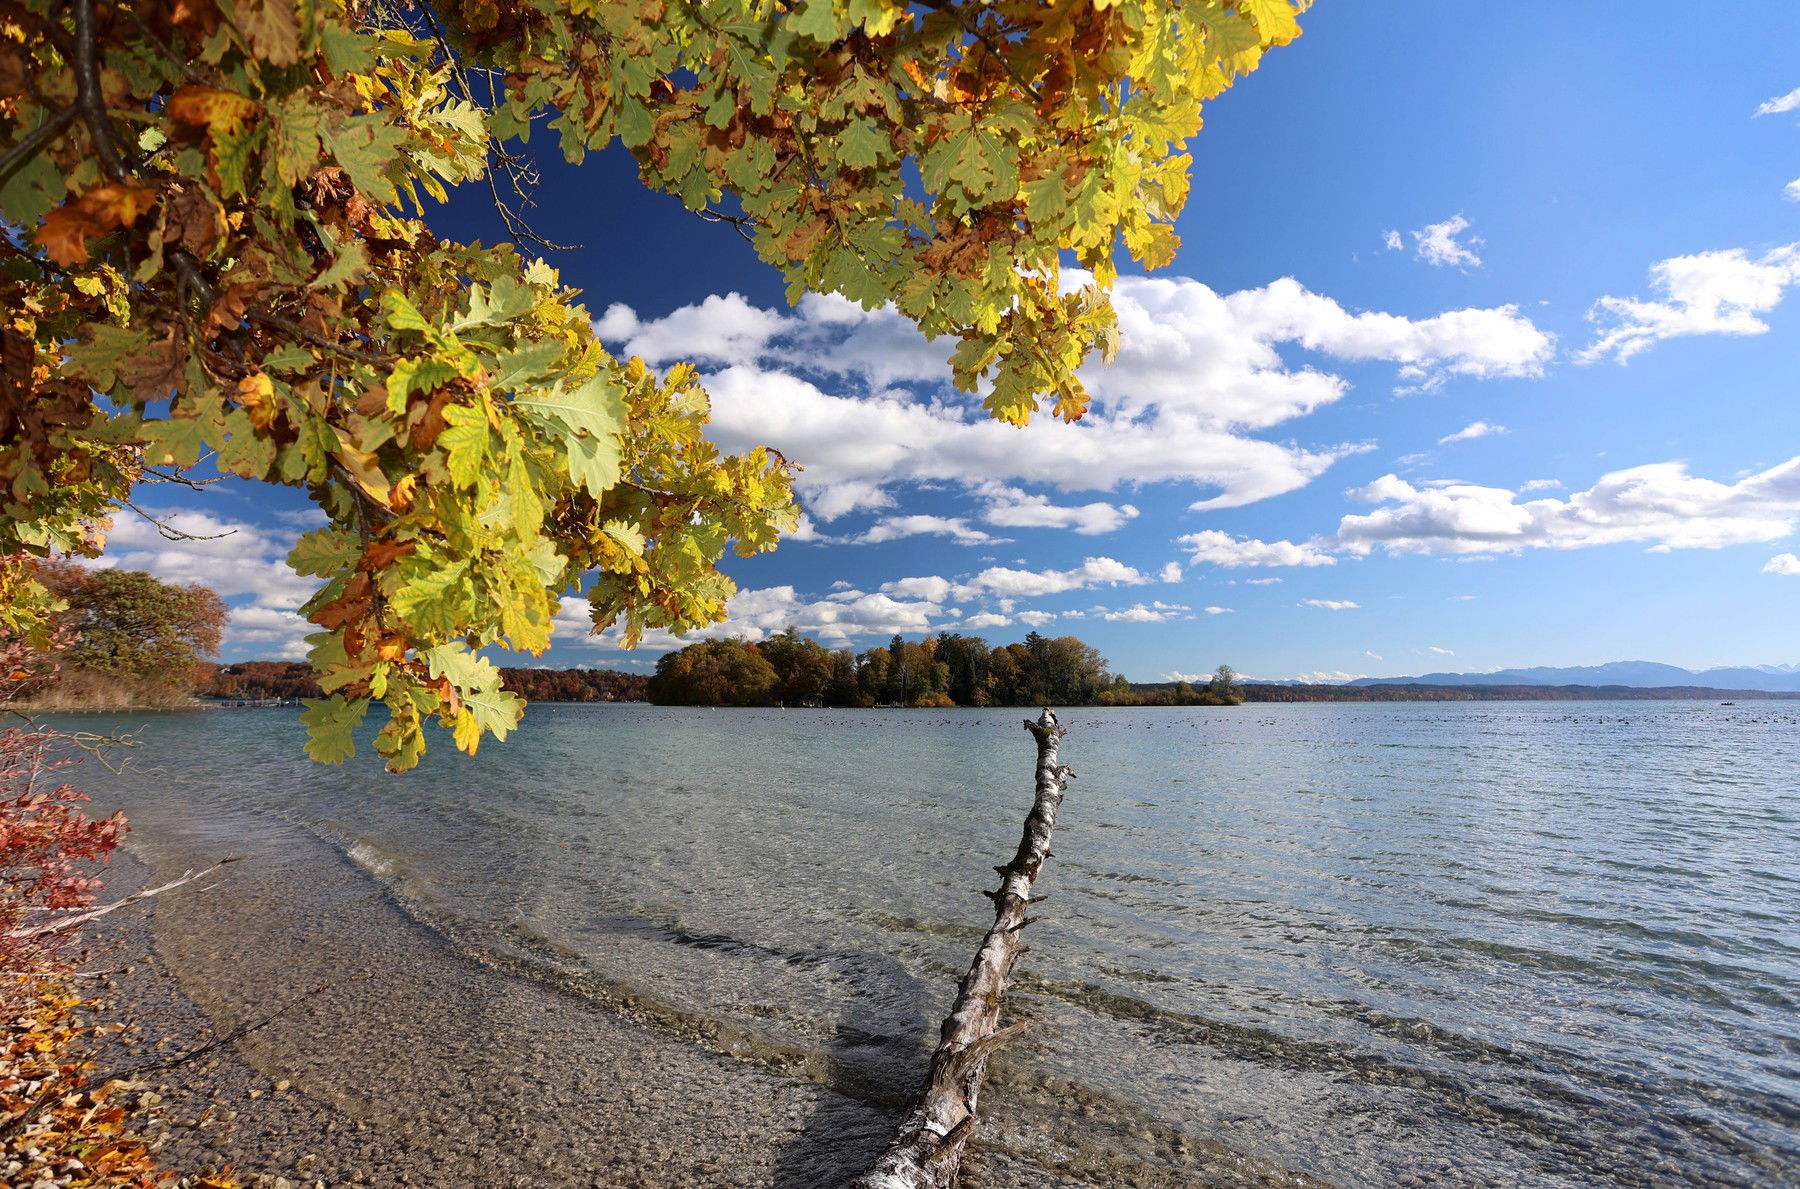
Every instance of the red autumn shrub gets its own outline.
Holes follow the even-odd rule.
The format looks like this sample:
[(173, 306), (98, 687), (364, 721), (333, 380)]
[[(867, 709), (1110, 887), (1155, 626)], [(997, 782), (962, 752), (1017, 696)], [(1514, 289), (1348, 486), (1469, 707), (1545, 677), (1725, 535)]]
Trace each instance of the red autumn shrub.
[(22, 937), (18, 931), (42, 920), (44, 913), (82, 908), (90, 903), (99, 883), (91, 874), (92, 864), (105, 860), (117, 845), (126, 825), (122, 814), (96, 820), (82, 809), (89, 798), (60, 777), (73, 760), (60, 748), (64, 737), (53, 731), (16, 728), (0, 732), (0, 980), (0, 997), (9, 998), (67, 935), (61, 931)]

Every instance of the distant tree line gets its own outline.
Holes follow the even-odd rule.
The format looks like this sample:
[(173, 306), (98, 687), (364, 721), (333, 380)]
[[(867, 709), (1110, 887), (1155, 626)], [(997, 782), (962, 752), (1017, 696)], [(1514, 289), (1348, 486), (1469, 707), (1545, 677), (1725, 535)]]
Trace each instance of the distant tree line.
[(1749, 691), (1690, 686), (1648, 687), (1566, 685), (1562, 686), (1515, 685), (1482, 685), (1382, 684), (1361, 686), (1247, 683), (1243, 686), (1247, 702), (1405, 702), (1428, 701), (1650, 700), (1771, 699), (1800, 699), (1800, 693), (1780, 691)]
[(1210, 684), (1141, 690), (1111, 670), (1099, 651), (1074, 636), (1050, 638), (1033, 631), (1020, 643), (990, 647), (983, 638), (947, 632), (912, 642), (896, 634), (888, 645), (861, 652), (829, 649), (792, 627), (757, 643), (734, 638), (703, 641), (661, 657), (649, 684), (648, 699), (661, 705), (870, 707), (883, 705), (923, 707), (1037, 705), (1233, 704), (1242, 699), (1234, 674), (1224, 665)]
[[(602, 669), (587, 670), (508, 667), (501, 669), (503, 687), (532, 701), (584, 702), (645, 701), (649, 676)], [(217, 666), (200, 681), (195, 692), (204, 697), (232, 699), (293, 698), (320, 698), (321, 692), (310, 664), (292, 661), (253, 661)]]

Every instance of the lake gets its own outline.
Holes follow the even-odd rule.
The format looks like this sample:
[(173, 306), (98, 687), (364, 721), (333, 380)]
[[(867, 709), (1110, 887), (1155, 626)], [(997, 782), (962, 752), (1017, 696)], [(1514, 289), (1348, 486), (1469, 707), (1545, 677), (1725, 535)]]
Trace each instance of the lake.
[[(1800, 1176), (1800, 703), (1688, 702), (1318, 704), (1064, 711), (1071, 784), (1006, 1018), (1038, 1023), (995, 1063), (979, 1144), (1045, 1184), (1778, 1185)], [(420, 770), (391, 778), (366, 753), (338, 770), (305, 762), (296, 713), (276, 709), (66, 720), (87, 730), (142, 726), (135, 774), (119, 780), (89, 764), (79, 778), (134, 819), (133, 848), (162, 872), (242, 849), (285, 867), (292, 897), (262, 897), (238, 911), (228, 947), (305, 944), (308, 870), (348, 860), (485, 979), (534, 981), (631, 1007), (652, 1025), (881, 1106), (896, 1105), (922, 1078), (925, 1050), (992, 912), (977, 890), (995, 886), (1031, 800), (1034, 749), (1018, 710), (782, 711), (535, 705), (513, 740), (463, 758), (439, 732)], [(182, 977), (227, 995), (218, 937), (190, 937), (174, 896), (157, 916), (158, 943)]]

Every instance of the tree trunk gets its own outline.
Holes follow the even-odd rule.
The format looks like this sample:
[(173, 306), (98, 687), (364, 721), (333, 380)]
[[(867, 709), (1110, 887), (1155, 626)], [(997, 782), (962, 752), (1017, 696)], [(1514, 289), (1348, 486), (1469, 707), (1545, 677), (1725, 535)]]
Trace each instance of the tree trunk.
[(983, 893), (995, 902), (995, 919), (960, 987), (953, 1009), (943, 1023), (940, 1041), (921, 1092), (899, 1127), (896, 1138), (852, 1189), (950, 1189), (957, 1181), (962, 1151), (977, 1122), (976, 1106), (988, 1059), (995, 1049), (1024, 1030), (1024, 1023), (998, 1028), (1001, 998), (1016, 960), (1028, 950), (1018, 935), (1033, 918), (1025, 916), (1034, 884), (1047, 857), (1057, 810), (1073, 771), (1058, 762), (1058, 743), (1066, 731), (1047, 707), (1037, 721), (1023, 724), (1037, 739), (1036, 799), (1024, 826), (1017, 853), (1007, 865), (995, 868), (1003, 880), (1000, 890)]

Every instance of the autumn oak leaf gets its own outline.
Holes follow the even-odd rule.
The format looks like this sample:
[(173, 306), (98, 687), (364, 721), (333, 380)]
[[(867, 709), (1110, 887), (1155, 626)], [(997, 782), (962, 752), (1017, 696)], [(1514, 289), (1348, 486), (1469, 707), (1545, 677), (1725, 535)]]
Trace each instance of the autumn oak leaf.
[(254, 116), (259, 109), (255, 101), (236, 93), (201, 85), (188, 85), (170, 95), (166, 110), (170, 118), (184, 124), (206, 128), (209, 134), (216, 137), (236, 131)]
[(237, 24), (255, 53), (273, 65), (282, 66), (294, 65), (300, 61), (300, 30), (298, 18), (298, 6), (278, 0), (240, 0), (235, 9)]
[(46, 215), (35, 235), (36, 241), (59, 267), (70, 268), (85, 264), (88, 258), (87, 239), (91, 236), (100, 236), (132, 224), (156, 202), (156, 190), (120, 183), (107, 183), (93, 188)]

